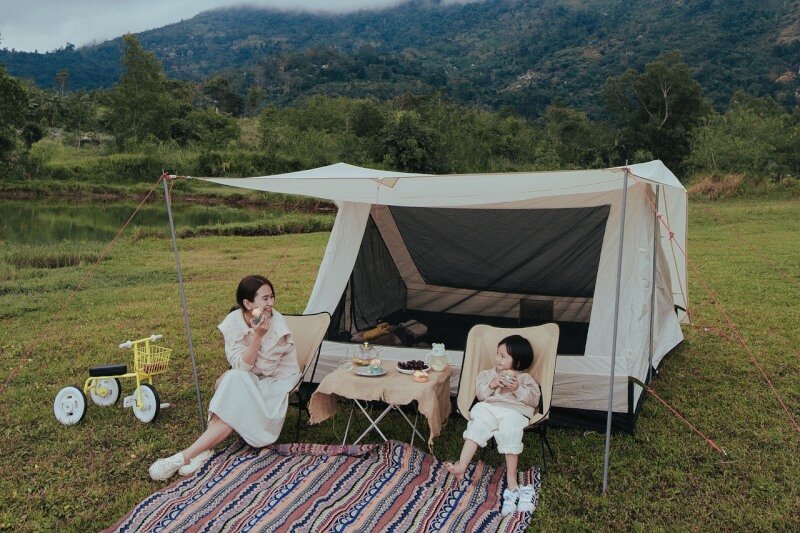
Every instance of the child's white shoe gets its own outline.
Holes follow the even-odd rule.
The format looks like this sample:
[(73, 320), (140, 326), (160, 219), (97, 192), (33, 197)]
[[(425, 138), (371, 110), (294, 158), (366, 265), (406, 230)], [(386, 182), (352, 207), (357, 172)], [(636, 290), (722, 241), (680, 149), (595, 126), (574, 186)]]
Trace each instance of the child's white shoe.
[(506, 488), (503, 493), (503, 502), (501, 510), (501, 515), (506, 516), (515, 513), (517, 510), (517, 501), (519, 494), (518, 490), (512, 491)]
[(519, 494), (519, 501), (517, 507), (517, 512), (533, 512), (534, 508), (533, 499), (535, 494), (534, 489), (532, 485), (524, 485), (518, 488)]

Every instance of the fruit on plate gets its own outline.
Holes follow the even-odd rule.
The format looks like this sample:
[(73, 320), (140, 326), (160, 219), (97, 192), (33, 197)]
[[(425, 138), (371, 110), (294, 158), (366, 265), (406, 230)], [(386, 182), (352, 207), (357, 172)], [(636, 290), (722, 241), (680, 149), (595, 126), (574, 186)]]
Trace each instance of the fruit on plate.
[(398, 362), (397, 365), (398, 369), (407, 370), (420, 371), (427, 368), (427, 364), (423, 361), (417, 360), (410, 360), (412, 361)]
[(419, 370), (414, 372), (412, 376), (413, 376), (413, 381), (423, 383), (428, 381), (429, 377), (427, 372), (421, 371), (420, 372)]

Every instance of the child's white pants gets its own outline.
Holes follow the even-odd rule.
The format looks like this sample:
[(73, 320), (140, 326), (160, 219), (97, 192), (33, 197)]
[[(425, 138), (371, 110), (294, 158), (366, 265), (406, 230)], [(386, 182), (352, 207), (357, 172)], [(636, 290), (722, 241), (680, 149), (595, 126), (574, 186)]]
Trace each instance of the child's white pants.
[(510, 408), (501, 407), (484, 402), (477, 402), (470, 411), (472, 417), (462, 437), (473, 441), (481, 447), (485, 447), (489, 439), (494, 437), (497, 443), (498, 452), (502, 454), (514, 454), (518, 455), (523, 451), (522, 438), (524, 429), (528, 424), (528, 418)]

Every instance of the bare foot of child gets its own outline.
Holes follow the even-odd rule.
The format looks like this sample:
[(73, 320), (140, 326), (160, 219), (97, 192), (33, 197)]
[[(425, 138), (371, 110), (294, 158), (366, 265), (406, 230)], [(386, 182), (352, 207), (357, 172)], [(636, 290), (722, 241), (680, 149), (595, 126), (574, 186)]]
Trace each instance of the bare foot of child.
[(467, 467), (461, 465), (460, 463), (455, 463), (447, 462), (443, 464), (447, 470), (454, 475), (457, 480), (461, 480), (463, 477)]

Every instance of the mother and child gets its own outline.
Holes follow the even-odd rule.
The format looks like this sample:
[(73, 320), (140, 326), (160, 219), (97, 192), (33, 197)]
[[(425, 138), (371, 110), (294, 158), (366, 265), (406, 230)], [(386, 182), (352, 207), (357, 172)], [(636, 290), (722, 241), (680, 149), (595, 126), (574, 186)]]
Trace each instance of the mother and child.
[[(250, 275), (241, 280), (236, 291), (236, 305), (218, 326), (224, 337), (225, 353), (231, 368), (219, 377), (209, 407), (209, 422), (206, 430), (188, 447), (168, 457), (156, 460), (149, 468), (151, 478), (158, 481), (166, 480), (177, 473), (184, 476), (192, 474), (201, 468), (213, 455), (212, 449), (235, 431), (252, 447), (264, 447), (278, 440), (286, 415), (289, 394), (301, 377), (293, 338), (284, 317), (274, 309), (275, 291), (273, 284), (264, 276)], [(532, 512), (534, 491), (531, 485), (519, 487), (517, 479), (518, 457), (523, 448), (522, 441), (523, 431), (539, 402), (541, 388), (525, 370), (531, 366), (534, 354), (531, 344), (518, 334), (502, 339), (497, 347), (494, 368), (482, 371), (476, 378), (476, 394), (479, 401), (471, 410), (471, 418), (464, 433), (465, 442), (458, 463), (445, 463), (448, 471), (461, 479), (478, 448), (486, 446), (489, 439), (495, 438), (499, 452), (505, 456), (508, 488), (504, 490), (501, 513), (505, 515), (515, 512)]]
[(532, 365), (534, 355), (530, 341), (519, 335), (513, 335), (500, 340), (495, 357), (495, 367), (481, 372), (476, 376), (476, 394), (478, 401), (470, 411), (471, 418), (463, 435), (465, 440), (458, 463), (445, 463), (446, 469), (460, 479), (464, 474), (478, 447), (485, 447), (493, 436), (499, 452), (505, 456), (507, 483), (508, 487), (504, 490), (501, 514), (508, 515), (517, 512), (533, 512), (534, 488), (530, 485), (519, 486), (517, 479), (518, 458), (523, 449), (522, 439), (524, 430), (535, 413), (541, 394), (540, 387), (526, 370)]
[(248, 275), (241, 280), (236, 291), (236, 305), (217, 328), (223, 333), (226, 358), (231, 368), (219, 377), (209, 407), (209, 419), (207, 429), (187, 448), (169, 457), (158, 459), (148, 468), (151, 478), (158, 481), (166, 480), (176, 473), (184, 476), (196, 473), (213, 455), (213, 448), (235, 431), (252, 447), (268, 446), (278, 439), (286, 416), (289, 394), (301, 377), (294, 341), (284, 317), (274, 309), (275, 293), (273, 284), (264, 276)]

